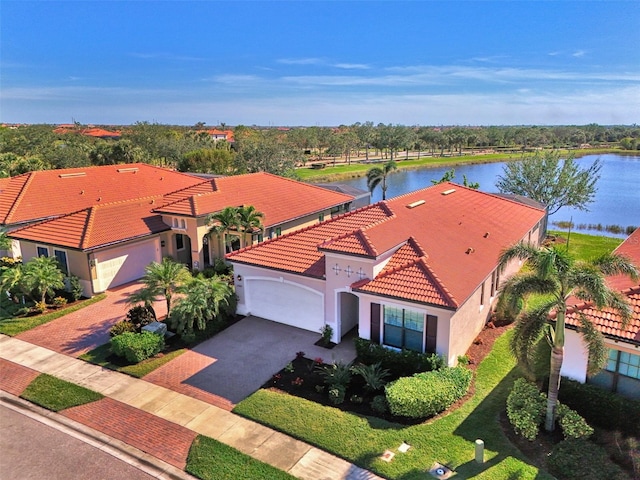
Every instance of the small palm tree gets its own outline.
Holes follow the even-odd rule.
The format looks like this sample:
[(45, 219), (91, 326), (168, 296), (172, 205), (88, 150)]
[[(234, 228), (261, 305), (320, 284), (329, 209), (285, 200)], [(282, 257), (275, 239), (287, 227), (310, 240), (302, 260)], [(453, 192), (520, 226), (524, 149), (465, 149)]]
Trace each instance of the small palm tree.
[[(512, 351), (520, 363), (527, 369), (533, 361), (537, 343), (546, 331), (551, 347), (550, 372), (545, 427), (548, 432), (555, 428), (556, 408), (560, 383), (560, 372), (564, 358), (565, 322), (568, 299), (573, 296), (583, 301), (592, 302), (598, 309), (609, 307), (618, 311), (625, 323), (631, 318), (632, 310), (621, 293), (609, 289), (605, 281), (605, 275), (625, 274), (636, 280), (639, 271), (627, 258), (614, 254), (604, 255), (591, 262), (575, 261), (566, 250), (553, 247), (536, 247), (520, 243), (504, 250), (499, 258), (500, 269), (514, 259), (526, 260), (529, 268), (509, 278), (501, 288), (501, 295), (507, 295), (507, 303), (516, 314), (530, 294), (540, 294), (549, 299), (539, 306), (519, 314), (511, 343)], [(583, 337), (588, 344), (590, 355), (590, 368), (592, 373), (602, 368), (604, 361), (604, 349), (602, 337), (585, 316), (581, 316)], [(555, 323), (550, 323), (550, 318), (555, 318)]]
[(239, 229), (242, 233), (244, 238), (248, 234), (250, 234), (263, 231), (263, 226), (262, 221), (264, 217), (263, 213), (256, 210), (254, 206), (250, 205), (241, 207), (237, 210), (238, 216), (238, 221)]
[(397, 169), (396, 161), (390, 160), (381, 167), (374, 167), (367, 171), (367, 186), (371, 194), (379, 184), (381, 184), (382, 192), (382, 199), (386, 201), (386, 194), (387, 188), (386, 179), (388, 174)]
[(143, 287), (129, 295), (129, 296), (126, 300), (127, 304), (132, 307), (142, 304), (153, 316), (157, 321), (157, 316), (153, 304), (157, 299), (157, 293), (147, 288)]
[(27, 290), (32, 291), (39, 299), (42, 304), (45, 304), (47, 295), (53, 296), (56, 290), (65, 288), (64, 280), (64, 276), (55, 257), (46, 257), (42, 256), (33, 258), (25, 265), (23, 269), (21, 282), (23, 282)]
[(208, 235), (215, 235), (222, 240), (225, 250), (230, 244), (228, 236), (228, 232), (232, 230), (239, 230), (240, 226), (239, 219), (239, 209), (236, 207), (227, 207), (222, 210), (213, 214), (210, 214), (207, 219), (207, 224), (213, 224), (209, 230)]
[(161, 263), (153, 262), (145, 268), (145, 274), (141, 281), (144, 283), (143, 292), (135, 292), (132, 296), (150, 299), (160, 296), (164, 297), (166, 301), (167, 311), (167, 317), (170, 314), (172, 297), (180, 288), (189, 282), (192, 277), (190, 272), (184, 264), (178, 263), (169, 258), (165, 257)]

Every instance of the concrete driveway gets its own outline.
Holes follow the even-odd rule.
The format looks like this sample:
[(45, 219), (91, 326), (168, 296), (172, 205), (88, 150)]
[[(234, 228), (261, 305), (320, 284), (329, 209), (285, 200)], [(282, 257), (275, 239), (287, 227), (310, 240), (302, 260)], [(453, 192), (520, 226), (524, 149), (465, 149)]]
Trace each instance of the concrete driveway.
[(325, 362), (338, 361), (350, 362), (356, 357), (353, 335), (345, 337), (341, 343), (331, 350), (313, 345), (320, 337), (320, 333), (310, 332), (252, 316), (243, 319), (212, 338), (206, 341), (147, 376), (145, 380), (162, 384), (177, 391), (188, 390), (192, 396), (195, 389), (225, 399), (234, 405), (258, 389), (277, 372), (296, 357), (296, 352), (303, 351), (307, 358), (323, 358)]

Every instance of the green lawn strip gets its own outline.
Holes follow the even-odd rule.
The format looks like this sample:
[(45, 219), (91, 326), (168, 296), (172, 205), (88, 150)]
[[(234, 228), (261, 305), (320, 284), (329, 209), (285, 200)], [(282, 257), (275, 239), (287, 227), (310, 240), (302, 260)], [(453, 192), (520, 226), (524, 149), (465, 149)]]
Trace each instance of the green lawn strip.
[[(402, 153), (395, 158), (400, 169), (406, 168), (410, 169), (459, 165), (464, 164), (477, 164), (515, 160), (522, 158), (520, 153), (498, 153), (482, 155), (471, 155), (439, 157), (423, 157), (419, 159), (413, 158), (405, 161)], [(316, 169), (305, 167), (297, 169), (295, 174), (303, 181), (323, 182), (338, 181), (342, 179), (361, 177), (365, 176), (367, 171), (377, 164), (365, 163), (354, 163), (350, 165), (340, 164), (333, 167), (328, 162), (326, 167), (322, 169)], [(624, 151), (613, 149), (586, 149), (584, 150), (570, 150), (577, 157), (609, 153), (625, 153)], [(379, 161), (383, 164), (387, 159)]]
[(279, 480), (294, 479), (295, 477), (251, 457), (235, 449), (206, 436), (199, 435), (192, 444), (189, 453), (185, 471), (203, 480), (236, 480), (240, 479), (247, 480)]
[[(583, 260), (591, 260), (603, 254), (610, 253), (623, 242), (622, 238), (597, 235), (584, 234), (571, 232), (569, 240), (569, 251), (576, 259)], [(548, 234), (556, 235), (566, 240), (568, 236), (568, 232), (551, 230)]]
[(40, 315), (28, 317), (12, 318), (7, 318), (0, 320), (0, 333), (11, 336), (14, 336), (31, 329), (59, 318), (63, 316), (74, 312), (91, 305), (106, 298), (106, 294), (100, 294), (91, 298), (75, 304), (68, 307)]
[(179, 349), (160, 356), (148, 359), (136, 364), (123, 366), (110, 362), (108, 359), (111, 354), (110, 344), (106, 343), (80, 356), (79, 358), (90, 363), (127, 374), (137, 378), (141, 378), (167, 363), (180, 355), (186, 351), (186, 349)]
[[(405, 426), (343, 412), (292, 396), (268, 390), (260, 390), (237, 405), (234, 412), (269, 426), (312, 444), (389, 478), (406, 480), (424, 478), (425, 472), (436, 461), (454, 467), (462, 478), (475, 478), (492, 479), (499, 478), (540, 479), (553, 478), (526, 462), (520, 453), (504, 436), (498, 423), (498, 416), (505, 407), (506, 396), (517, 375), (508, 345), (508, 333), (499, 338), (491, 352), (478, 368), (475, 395), (464, 405), (450, 414), (417, 426)], [(397, 453), (392, 462), (387, 463), (377, 458), (386, 450), (395, 451), (404, 440), (413, 446), (406, 454)], [(486, 446), (486, 464), (478, 465), (473, 461), (474, 443), (477, 438), (483, 439)]]
[(24, 399), (46, 408), (55, 412), (76, 406), (81, 405), (99, 400), (103, 398), (101, 394), (83, 387), (57, 378), (47, 374), (39, 374), (28, 386), (20, 396)]

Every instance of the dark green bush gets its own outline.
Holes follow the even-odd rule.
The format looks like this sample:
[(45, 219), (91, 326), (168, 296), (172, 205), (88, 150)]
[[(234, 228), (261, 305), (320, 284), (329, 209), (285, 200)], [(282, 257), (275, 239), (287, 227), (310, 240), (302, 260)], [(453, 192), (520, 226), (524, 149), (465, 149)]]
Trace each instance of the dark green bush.
[(83, 293), (83, 288), (80, 281), (79, 277), (73, 275), (69, 277), (70, 294), (74, 301), (78, 301), (82, 297)]
[(323, 378), (325, 384), (329, 386), (330, 389), (336, 386), (342, 386), (345, 390), (352, 377), (351, 364), (347, 364), (340, 362), (335, 362), (327, 365), (321, 365), (317, 367), (317, 371)]
[(516, 433), (531, 441), (535, 439), (539, 432), (539, 427), (544, 418), (546, 407), (546, 398), (544, 394), (540, 392), (536, 386), (527, 382), (524, 378), (519, 378), (514, 383), (514, 385), (507, 399), (507, 416)]
[(385, 395), (376, 395), (370, 403), (370, 405), (373, 411), (379, 414), (385, 414), (388, 410), (388, 404)]
[(157, 320), (156, 319), (153, 311), (149, 307), (142, 305), (136, 305), (127, 311), (126, 320), (135, 326), (136, 332), (140, 333), (142, 328), (143, 327)]
[(559, 399), (582, 416), (590, 425), (599, 427), (608, 430), (618, 430), (629, 436), (640, 437), (640, 401), (628, 399), (602, 389), (593, 385), (584, 384), (562, 377)]
[(589, 438), (594, 432), (593, 428), (589, 426), (585, 419), (576, 412), (563, 404), (558, 404), (557, 411), (557, 419), (563, 433), (565, 439)]
[(118, 356), (126, 358), (130, 363), (138, 363), (159, 353), (164, 347), (164, 337), (150, 332), (134, 333), (126, 332), (111, 339), (111, 347), (114, 354)]
[(343, 384), (336, 384), (330, 388), (328, 394), (329, 394), (329, 398), (332, 404), (337, 405), (343, 403), (345, 398), (346, 388)]
[(386, 387), (386, 397), (391, 414), (413, 418), (426, 418), (442, 412), (457, 400), (464, 396), (468, 390), (472, 377), (472, 371), (462, 367), (453, 367), (434, 371), (419, 373), (411, 377), (402, 377)]
[(560, 480), (621, 480), (629, 478), (620, 467), (610, 461), (605, 451), (600, 447), (585, 439), (570, 439), (558, 443), (553, 449), (548, 458), (547, 465), (550, 472)]
[(126, 320), (123, 320), (113, 325), (109, 331), (110, 336), (113, 337), (120, 335), (126, 332), (136, 333), (136, 328), (134, 324)]
[(357, 338), (355, 343), (358, 360), (365, 365), (369, 365), (380, 363), (382, 368), (388, 370), (392, 378), (408, 377), (416, 373), (437, 370), (445, 365), (444, 359), (436, 354), (421, 353), (404, 349), (400, 351), (393, 350), (365, 339)]

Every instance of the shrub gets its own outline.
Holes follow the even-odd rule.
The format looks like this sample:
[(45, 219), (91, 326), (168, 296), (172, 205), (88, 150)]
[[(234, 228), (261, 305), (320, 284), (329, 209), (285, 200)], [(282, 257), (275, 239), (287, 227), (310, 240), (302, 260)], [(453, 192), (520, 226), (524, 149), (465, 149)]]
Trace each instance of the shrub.
[(53, 299), (53, 305), (58, 308), (64, 307), (68, 302), (66, 298), (59, 296), (58, 296)]
[(333, 334), (333, 329), (330, 325), (326, 324), (320, 329), (321, 337), (321, 341), (323, 345), (330, 345)]
[(317, 371), (324, 379), (324, 383), (328, 385), (331, 389), (337, 386), (342, 386), (345, 390), (351, 379), (351, 363), (347, 364), (340, 362), (336, 362), (326, 365), (318, 366)]
[(386, 380), (389, 376), (389, 371), (386, 369), (382, 369), (380, 363), (369, 365), (359, 364), (351, 368), (353, 373), (362, 377), (365, 382), (365, 389), (372, 392), (380, 390), (387, 384)]
[(640, 401), (628, 399), (589, 384), (584, 384), (562, 377), (559, 400), (580, 414), (591, 425), (600, 427), (609, 430), (619, 430), (629, 436), (640, 437)]
[(47, 306), (46, 302), (45, 302), (37, 301), (39, 302), (35, 302), (33, 309), (35, 312), (41, 314), (46, 312), (47, 310)]
[(83, 293), (83, 288), (80, 281), (79, 277), (73, 275), (69, 277), (70, 293), (74, 301), (78, 301), (82, 297)]
[(531, 441), (535, 439), (539, 432), (539, 427), (544, 418), (546, 407), (546, 398), (544, 394), (540, 392), (536, 386), (527, 382), (524, 378), (519, 378), (514, 383), (514, 385), (507, 399), (507, 416), (516, 433)]
[(350, 399), (349, 399), (351, 403), (358, 404), (362, 404), (364, 399), (362, 396), (356, 394), (352, 394), (354, 395), (351, 395)]
[(473, 372), (461, 366), (416, 374), (411, 377), (403, 377), (390, 384), (386, 388), (386, 397), (391, 414), (413, 418), (423, 418), (432, 416), (443, 411), (456, 401), (465, 395), (469, 388)]
[(407, 377), (416, 373), (436, 370), (442, 368), (445, 364), (444, 359), (436, 354), (421, 353), (404, 349), (400, 351), (393, 350), (365, 339), (357, 338), (355, 341), (357, 356), (360, 362), (366, 365), (380, 363), (381, 367), (388, 370), (392, 378)]
[(137, 333), (126, 332), (111, 339), (111, 347), (114, 354), (118, 356), (126, 358), (129, 362), (138, 363), (159, 353), (164, 347), (164, 337), (149, 332)]
[(343, 403), (345, 398), (346, 388), (344, 385), (336, 384), (329, 389), (329, 398), (332, 404), (337, 405)]
[(135, 331), (139, 333), (141, 332), (143, 327), (157, 320), (156, 319), (154, 313), (147, 307), (143, 305), (136, 305), (127, 311), (126, 320), (135, 326)]
[(548, 469), (552, 474), (561, 480), (598, 480), (602, 479), (613, 480), (621, 480), (629, 477), (619, 467), (610, 461), (605, 451), (600, 447), (585, 439), (581, 438), (562, 441), (554, 447), (547, 460)]
[(111, 327), (109, 331), (110, 336), (113, 337), (120, 335), (127, 332), (136, 333), (136, 329), (134, 324), (126, 320), (121, 320), (123, 321), (118, 322)]
[(593, 428), (589, 426), (583, 417), (573, 410), (563, 404), (558, 404), (557, 412), (558, 422), (563, 432), (563, 433), (565, 439), (589, 438), (594, 432)]
[(370, 403), (370, 405), (373, 411), (379, 414), (385, 414), (388, 410), (388, 404), (385, 395), (376, 395)]

